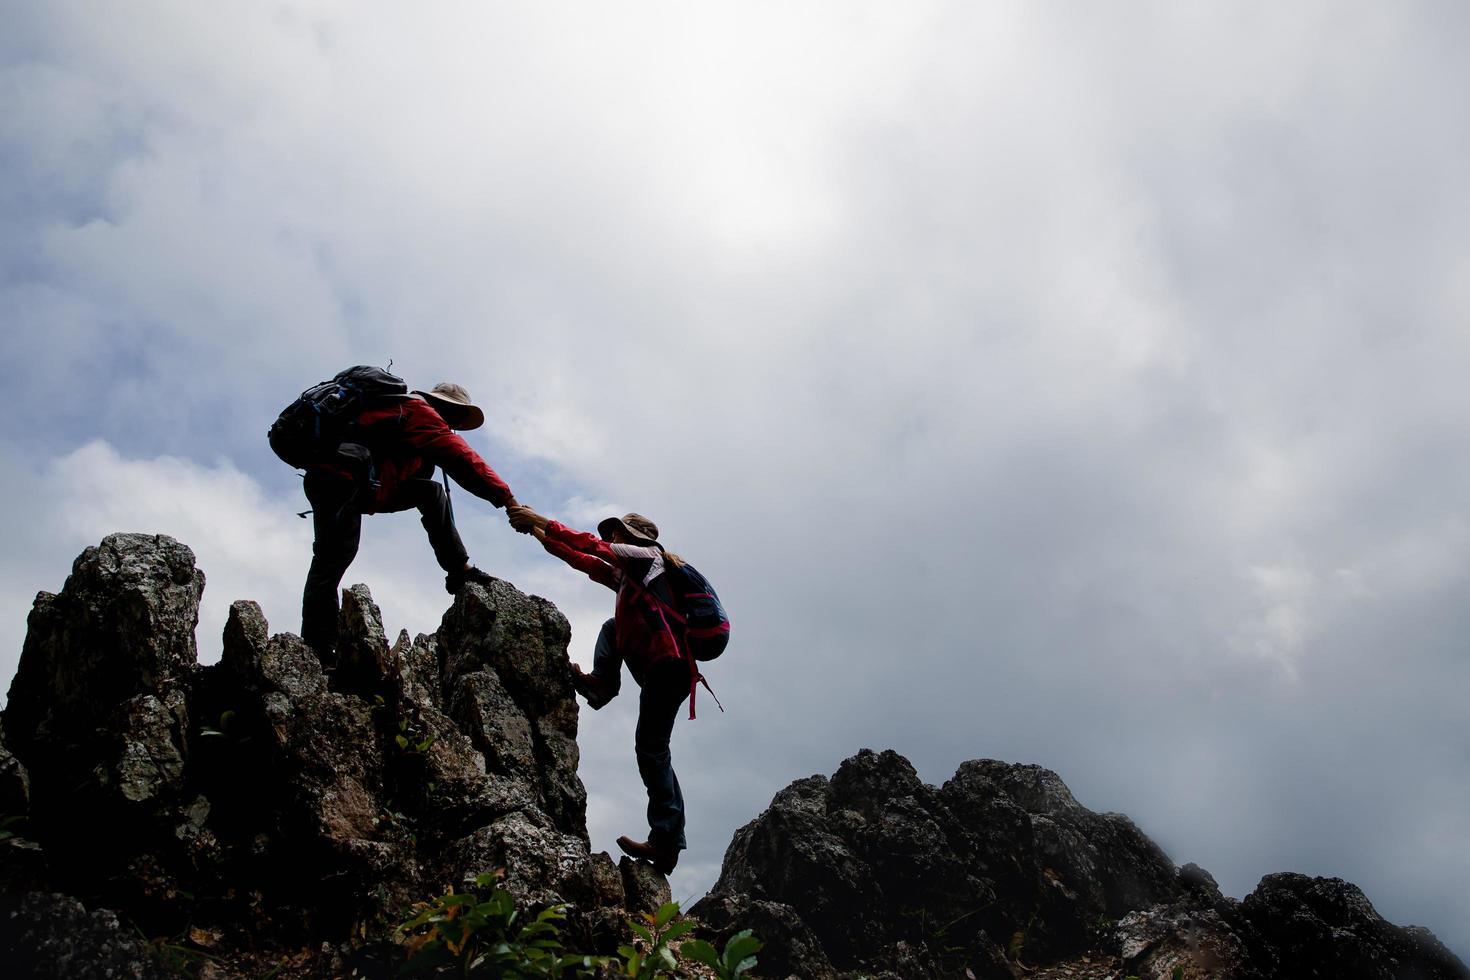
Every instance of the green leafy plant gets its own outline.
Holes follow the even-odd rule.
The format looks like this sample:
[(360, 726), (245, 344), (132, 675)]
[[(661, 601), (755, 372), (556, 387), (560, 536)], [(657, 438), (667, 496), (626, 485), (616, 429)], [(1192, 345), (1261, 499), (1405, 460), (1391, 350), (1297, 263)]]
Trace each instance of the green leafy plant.
[(642, 941), (643, 950), (632, 944), (619, 947), (624, 975), (643, 980), (669, 975), (679, 968), (674, 950), (668, 944), (682, 937), (695, 927), (690, 921), (677, 921), (680, 911), (678, 903), (670, 902), (662, 905), (656, 913), (642, 913), (643, 923), (630, 919), (629, 926), (637, 938)]
[(442, 976), (452, 971), (466, 978), (554, 978), (558, 980), (614, 976), (641, 980), (692, 977), (691, 964), (701, 964), (721, 980), (738, 980), (756, 965), (755, 954), (763, 945), (747, 930), (732, 937), (721, 952), (704, 940), (684, 938), (696, 927), (694, 922), (680, 917), (679, 903), (666, 903), (655, 913), (642, 913), (627, 921), (635, 940), (620, 947), (615, 958), (567, 952), (559, 935), (565, 906), (553, 906), (530, 918), (517, 910), (513, 896), (500, 884), (503, 872), (478, 876), (469, 890), (446, 894), (414, 906), (412, 915), (394, 931), (409, 956), (402, 972), (416, 976)]
[(401, 718), (398, 727), (399, 731), (395, 736), (395, 742), (400, 750), (408, 753), (422, 754), (435, 742), (435, 736), (431, 734), (425, 736), (418, 730), (417, 726), (412, 725), (409, 718)]
[(501, 978), (563, 978), (572, 970), (574, 976), (590, 976), (601, 961), (594, 957), (565, 954), (558, 933), (564, 917), (564, 906), (552, 906), (529, 919), (516, 909), (514, 898), (498, 883), (504, 871), (476, 877), (473, 888), (460, 894), (452, 891), (415, 907), (415, 914), (396, 929), (396, 936), (410, 954), (403, 972), (417, 976), (454, 966), (463, 977), (482, 976)]
[(764, 945), (752, 935), (751, 930), (744, 930), (731, 937), (722, 953), (704, 940), (694, 939), (685, 942), (680, 949), (680, 955), (702, 964), (714, 971), (719, 980), (735, 980), (754, 968), (757, 963), (756, 954)]

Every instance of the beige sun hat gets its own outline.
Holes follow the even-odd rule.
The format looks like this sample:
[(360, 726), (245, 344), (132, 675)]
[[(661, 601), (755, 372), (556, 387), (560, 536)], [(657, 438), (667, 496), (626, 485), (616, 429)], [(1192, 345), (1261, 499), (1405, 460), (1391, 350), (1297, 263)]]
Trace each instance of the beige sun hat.
[(600, 522), (598, 526), (598, 534), (606, 540), (610, 538), (614, 530), (621, 530), (633, 540), (651, 544), (656, 542), (659, 533), (656, 524), (645, 516), (630, 512), (621, 518), (611, 517)]
[(474, 405), (468, 392), (463, 386), (450, 382), (440, 382), (428, 391), (414, 391), (413, 393), (424, 397), (439, 411), (451, 428), (466, 431), (478, 428), (484, 424), (484, 412)]

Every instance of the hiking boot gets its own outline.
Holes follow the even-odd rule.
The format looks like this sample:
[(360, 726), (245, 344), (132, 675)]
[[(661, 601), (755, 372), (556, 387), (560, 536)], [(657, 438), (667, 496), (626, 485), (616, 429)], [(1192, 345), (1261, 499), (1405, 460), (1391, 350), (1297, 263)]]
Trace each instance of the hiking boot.
[(474, 566), (470, 566), (464, 570), (447, 574), (445, 582), (446, 591), (452, 595), (458, 595), (465, 584), (471, 583), (488, 586), (496, 579)]
[(619, 836), (616, 843), (623, 852), (634, 858), (650, 861), (659, 873), (666, 876), (672, 873), (678, 863), (679, 849), (675, 846), (635, 841), (625, 836)]
[(615, 696), (616, 692), (610, 691), (605, 683), (591, 674), (586, 673), (576, 663), (570, 663), (570, 667), (572, 678), (572, 685), (575, 691), (582, 696), (593, 710), (598, 710), (609, 702)]

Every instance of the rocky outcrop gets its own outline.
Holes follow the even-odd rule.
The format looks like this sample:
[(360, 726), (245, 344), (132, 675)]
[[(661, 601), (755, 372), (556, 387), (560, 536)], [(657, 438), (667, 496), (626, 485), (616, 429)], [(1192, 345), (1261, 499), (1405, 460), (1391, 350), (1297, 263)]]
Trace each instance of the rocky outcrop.
[[(765, 957), (780, 970), (811, 977), (835, 970), (903, 970), (897, 965), (950, 949), (966, 950), (963, 964), (982, 976), (1010, 976), (1006, 959), (1053, 960), (1089, 946), (1099, 925), (1131, 910), (1179, 898), (1184, 893), (1167, 858), (1123, 816), (1093, 813), (1078, 805), (1056, 775), (1036, 767), (981, 761), (967, 764), (939, 790), (921, 783), (911, 765), (896, 753), (864, 751), (843, 763), (834, 776), (802, 779), (778, 794), (767, 811), (735, 835), (715, 890), (694, 909), (714, 924), (744, 928), (759, 920), (772, 938)], [(791, 946), (802, 954), (776, 964), (781, 945), (770, 930), (784, 919), (798, 925)], [(815, 946), (824, 956), (814, 961), (808, 954)], [(747, 907), (756, 908), (747, 926)]]
[(1357, 888), (1339, 880), (1272, 874), (1242, 903), (1224, 897), (1208, 872), (1191, 864), (1180, 869), (1125, 816), (1093, 812), (1078, 804), (1056, 774), (1034, 766), (979, 760), (965, 763), (941, 788), (924, 785), (908, 762), (893, 752), (864, 751), (844, 762), (832, 777), (808, 776), (778, 793), (767, 810), (734, 835), (717, 886), (692, 909), (720, 937), (753, 928), (766, 942), (760, 962), (767, 975), (782, 977), (1052, 977), (1160, 980), (1260, 980), (1289, 977), (1360, 978), (1364, 980), (1467, 980), (1470, 972), (1425, 930), (1393, 926), (1377, 915)]
[[(568, 904), (567, 946), (608, 952), (623, 938), (629, 913), (654, 911), (671, 897), (668, 882), (647, 864), (590, 852), (577, 748), (578, 713), (566, 660), (569, 624), (551, 604), (499, 581), (465, 588), (433, 634), (389, 638), (366, 586), (345, 590), (336, 652), (325, 662), (292, 633), (272, 633), (259, 606), (243, 600), (230, 607), (219, 664), (199, 667), (193, 637), (204, 579), (187, 547), (163, 536), (115, 534), (79, 556), (61, 593), (37, 595), (23, 652), (0, 723), (0, 975), (54, 977), (394, 976), (403, 954), (388, 938), (408, 905), (491, 871), (526, 905)], [(797, 780), (732, 839), (717, 886), (692, 909), (713, 942), (750, 928), (764, 941), (758, 976), (815, 979), (839, 977), (1223, 980), (1329, 977), (1345, 980), (1470, 980), (1470, 971), (1425, 930), (1386, 923), (1357, 887), (1339, 880), (1272, 874), (1241, 902), (1226, 898), (1203, 868), (1175, 865), (1126, 816), (1088, 811), (1049, 770), (988, 760), (968, 761), (940, 788), (924, 784), (902, 756), (863, 750), (828, 776)]]
[(639, 910), (669, 887), (649, 868), (618, 870), (607, 855), (589, 853), (576, 741), (578, 713), (567, 668), (568, 623), (551, 604), (500, 582), (466, 587), (435, 634), (389, 641), (366, 586), (345, 591), (336, 656), (325, 663), (293, 633), (272, 634), (259, 606), (243, 600), (230, 607), (220, 663), (199, 667), (193, 635), (204, 578), (187, 547), (164, 536), (119, 534), (81, 554), (60, 594), (39, 594), (0, 730), (0, 817), (22, 818), (0, 846), (0, 963), (19, 963), (40, 976), (151, 976), (159, 969), (158, 949), (180, 945), (246, 973), (262, 973), (292, 957), (280, 976), (333, 974), (344, 963), (394, 960), (385, 940), (409, 904), (502, 868), (506, 887), (530, 906), (569, 903), (568, 942), (578, 949), (608, 948), (618, 939), (629, 896)]

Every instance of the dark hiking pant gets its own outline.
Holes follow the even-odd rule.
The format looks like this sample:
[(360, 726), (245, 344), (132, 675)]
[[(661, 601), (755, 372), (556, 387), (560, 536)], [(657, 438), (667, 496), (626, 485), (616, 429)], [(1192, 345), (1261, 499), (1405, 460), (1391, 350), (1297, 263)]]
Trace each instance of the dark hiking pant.
[[(689, 667), (683, 660), (666, 659), (649, 666), (641, 680), (639, 713), (635, 734), (635, 751), (639, 772), (648, 795), (649, 843), (661, 846), (672, 845), (681, 850), (686, 848), (684, 802), (677, 777), (673, 770), (670, 744), (673, 727), (681, 706), (689, 694)], [(609, 619), (602, 627), (595, 648), (593, 674), (613, 694), (620, 689), (622, 658), (616, 648), (614, 620)]]
[[(354, 483), (329, 474), (309, 473), (304, 480), (304, 490), (313, 510), (314, 541), (312, 558), (303, 593), (301, 636), (305, 642), (321, 653), (334, 649), (336, 641), (340, 582), (359, 549), (362, 513), (353, 503)], [(451, 573), (464, 569), (468, 556), (454, 524), (446, 489), (437, 482), (427, 478), (401, 482), (396, 500), (404, 505), (396, 509), (417, 509), (440, 567)]]

